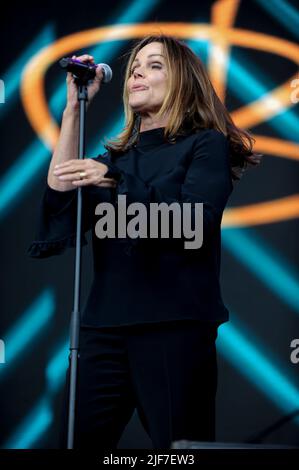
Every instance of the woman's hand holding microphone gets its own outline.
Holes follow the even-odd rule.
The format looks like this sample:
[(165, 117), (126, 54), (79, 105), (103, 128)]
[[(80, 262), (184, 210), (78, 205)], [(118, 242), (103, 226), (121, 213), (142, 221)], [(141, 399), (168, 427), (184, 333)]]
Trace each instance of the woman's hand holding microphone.
[[(74, 78), (71, 72), (68, 72), (66, 77), (67, 89), (67, 108), (75, 111), (79, 111), (78, 92), (78, 88)], [(101, 82), (103, 78), (103, 73), (102, 69), (99, 65), (96, 70), (96, 74), (92, 82), (87, 85), (88, 93), (88, 103), (90, 103), (94, 97), (98, 92), (100, 90)], [(94, 65), (94, 57), (87, 54), (79, 56), (72, 56), (72, 58), (80, 61), (83, 63), (89, 63)]]
[[(61, 129), (59, 139), (50, 164), (48, 175), (48, 184), (54, 189), (64, 191), (76, 188), (74, 187), (93, 185), (106, 188), (114, 188), (117, 184), (116, 180), (104, 177), (108, 170), (108, 166), (102, 163), (96, 161), (92, 158), (80, 159), (72, 157), (78, 153), (78, 129), (79, 113), (78, 88), (72, 73), (68, 72), (66, 77), (67, 89), (67, 103), (64, 111)], [(99, 65), (96, 70), (96, 75), (92, 82), (87, 85), (89, 104), (100, 89), (103, 76), (102, 68)], [(90, 63), (94, 64), (94, 58), (87, 54), (76, 57), (76, 56), (71, 57), (85, 63)]]

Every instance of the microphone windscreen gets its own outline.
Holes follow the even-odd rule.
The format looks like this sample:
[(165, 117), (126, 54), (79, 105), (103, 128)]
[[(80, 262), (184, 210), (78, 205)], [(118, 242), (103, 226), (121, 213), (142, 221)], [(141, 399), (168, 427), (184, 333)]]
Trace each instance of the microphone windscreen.
[(103, 63), (99, 63), (101, 64), (97, 64), (102, 67), (103, 73), (103, 83), (107, 83), (111, 81), (112, 77), (112, 70), (109, 65)]

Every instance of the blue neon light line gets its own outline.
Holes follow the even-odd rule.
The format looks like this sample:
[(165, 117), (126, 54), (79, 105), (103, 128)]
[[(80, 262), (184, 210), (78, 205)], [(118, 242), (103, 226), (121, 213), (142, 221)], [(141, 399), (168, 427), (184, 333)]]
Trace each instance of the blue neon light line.
[(41, 31), (33, 41), (13, 64), (9, 68), (4, 74), (2, 78), (5, 84), (5, 106), (1, 107), (0, 119), (9, 111), (11, 107), (16, 101), (18, 97), (18, 93), (17, 92), (20, 85), (23, 70), (26, 64), (29, 60), (36, 52), (38, 50), (52, 43), (55, 39), (54, 24), (47, 24)]
[[(226, 360), (237, 369), (239, 373), (245, 377), (270, 400), (280, 409), (288, 413), (293, 411), (299, 409), (299, 389), (286, 378), (274, 364), (274, 360), (270, 361), (264, 353), (256, 347), (252, 335), (250, 335), (250, 342), (240, 328), (239, 330), (232, 324), (225, 323), (220, 328), (220, 333), (217, 339), (217, 349)], [(299, 425), (299, 419), (298, 417), (295, 424)]]
[(274, 18), (281, 24), (289, 31), (293, 33), (295, 37), (299, 37), (299, 15), (298, 11), (291, 5), (287, 2), (283, 0), (271, 0), (271, 2), (263, 0), (256, 0), (256, 2)]
[(69, 339), (63, 341), (63, 342), (57, 349), (52, 358), (49, 362), (46, 368), (46, 372), (45, 372), (47, 380), (48, 388), (52, 393), (56, 393), (63, 384), (64, 375), (66, 371), (68, 365), (69, 343), (70, 343)]
[[(55, 311), (55, 300), (52, 290), (47, 289), (40, 294), (25, 312), (21, 315), (19, 319), (3, 337), (5, 343), (6, 359), (5, 367), (1, 368), (10, 371), (18, 356), (27, 348), (31, 347), (30, 343), (35, 339), (48, 324)], [(4, 375), (1, 373), (0, 378)]]
[(8, 439), (3, 447), (5, 449), (26, 449), (31, 448), (38, 439), (46, 432), (53, 421), (53, 417), (52, 404), (47, 396), (41, 398), (34, 406), (23, 421), (18, 425), (16, 429)]
[(259, 279), (277, 296), (287, 305), (299, 314), (299, 274), (294, 267), (267, 243), (262, 240), (253, 229), (224, 228), (221, 232), (221, 236), (224, 247), (228, 250), (249, 270)]

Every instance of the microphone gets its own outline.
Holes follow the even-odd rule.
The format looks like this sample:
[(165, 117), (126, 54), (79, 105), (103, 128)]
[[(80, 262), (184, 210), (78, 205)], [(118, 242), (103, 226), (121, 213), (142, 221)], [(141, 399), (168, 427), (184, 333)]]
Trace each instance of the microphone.
[(59, 61), (59, 65), (64, 69), (69, 72), (71, 72), (74, 76), (76, 78), (86, 81), (94, 79), (96, 75), (96, 68), (100, 65), (102, 69), (103, 75), (102, 83), (107, 83), (111, 81), (112, 77), (112, 71), (109, 65), (102, 63), (98, 64), (84, 63), (78, 60), (67, 57), (68, 58), (63, 58)]

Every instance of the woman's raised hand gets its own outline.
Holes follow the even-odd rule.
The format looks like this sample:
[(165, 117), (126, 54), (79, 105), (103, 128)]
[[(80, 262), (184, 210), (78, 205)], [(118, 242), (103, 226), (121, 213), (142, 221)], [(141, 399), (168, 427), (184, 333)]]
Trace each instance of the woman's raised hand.
[[(67, 87), (67, 109), (77, 110), (79, 109), (78, 94), (78, 87), (73, 77), (71, 72), (68, 72), (66, 77)], [(92, 82), (87, 85), (88, 93), (88, 102), (90, 103), (95, 95), (96, 95), (100, 88), (103, 77), (103, 73), (102, 69), (99, 65), (96, 70), (96, 75)], [(78, 57), (74, 55), (71, 57), (84, 63), (89, 63), (94, 64), (94, 59), (92, 55), (85, 54)]]

